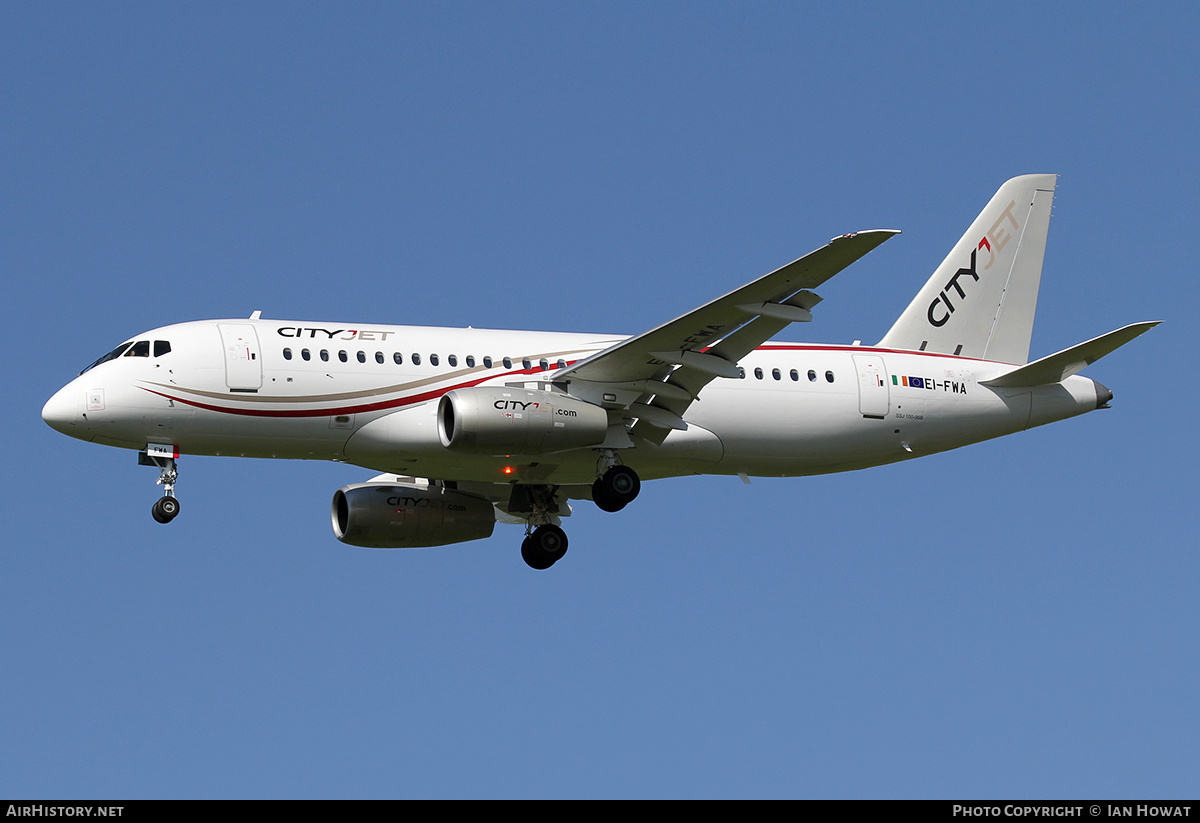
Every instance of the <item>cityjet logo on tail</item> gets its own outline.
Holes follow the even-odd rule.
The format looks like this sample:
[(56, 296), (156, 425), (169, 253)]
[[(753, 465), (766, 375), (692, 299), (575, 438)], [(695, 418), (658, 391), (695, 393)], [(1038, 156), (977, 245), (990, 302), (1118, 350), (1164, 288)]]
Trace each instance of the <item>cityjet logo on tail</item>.
[[(952, 289), (956, 295), (960, 306), (967, 298), (967, 294), (959, 280), (965, 275), (970, 275), (975, 283), (981, 280), (977, 268), (977, 253), (985, 248), (990, 254), (987, 263), (982, 267), (985, 272), (995, 263), (996, 254), (1003, 249), (1019, 226), (1012, 213), (1016, 202), (1011, 200), (1005, 210), (971, 252), (969, 267), (959, 269), (950, 279), (929, 306), (927, 313), (928, 321), (935, 327), (940, 327), (946, 324), (957, 308), (949, 293)], [(1002, 225), (1007, 220), (1011, 227), (1011, 231)]]

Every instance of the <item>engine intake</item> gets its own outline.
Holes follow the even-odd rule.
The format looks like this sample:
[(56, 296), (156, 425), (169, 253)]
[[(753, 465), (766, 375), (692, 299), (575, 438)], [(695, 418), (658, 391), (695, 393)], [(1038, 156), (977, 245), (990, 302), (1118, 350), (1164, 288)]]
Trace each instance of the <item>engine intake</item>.
[(337, 539), (350, 545), (371, 548), (413, 548), (443, 545), (491, 537), (495, 523), (495, 510), (488, 500), (441, 486), (433, 485), (426, 487), (405, 484), (363, 483), (344, 486), (335, 492), (331, 507), (332, 528)]
[(446, 448), (463, 452), (493, 455), (538, 454), (598, 446), (605, 441), (608, 425), (607, 413), (600, 407), (563, 394), (505, 387), (476, 387), (449, 391), (440, 401), (437, 418), (439, 438)]

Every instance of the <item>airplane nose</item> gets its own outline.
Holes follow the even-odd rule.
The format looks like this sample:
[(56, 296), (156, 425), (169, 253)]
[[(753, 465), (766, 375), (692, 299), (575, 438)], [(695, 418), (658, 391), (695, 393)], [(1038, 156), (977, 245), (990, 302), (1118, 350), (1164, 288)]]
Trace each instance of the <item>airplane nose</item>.
[(50, 427), (64, 434), (82, 439), (90, 439), (90, 434), (86, 429), (81, 418), (84, 404), (83, 394), (77, 388), (69, 386), (61, 389), (48, 400), (42, 410), (42, 418)]

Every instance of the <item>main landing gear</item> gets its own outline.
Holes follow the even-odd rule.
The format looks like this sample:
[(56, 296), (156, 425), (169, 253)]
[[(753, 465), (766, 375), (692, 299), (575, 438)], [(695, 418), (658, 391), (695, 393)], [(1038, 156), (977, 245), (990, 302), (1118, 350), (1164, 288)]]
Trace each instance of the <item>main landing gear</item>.
[[(545, 570), (561, 559), (568, 549), (568, 538), (554, 515), (559, 511), (555, 486), (523, 486), (521, 493), (524, 497), (519, 505), (516, 494), (510, 501), (509, 512), (528, 511), (526, 533), (521, 550), (522, 558), (532, 569)], [(598, 507), (607, 512), (618, 512), (635, 499), (640, 491), (640, 479), (634, 470), (626, 466), (616, 464), (611, 454), (604, 457), (599, 468), (604, 471), (592, 486), (593, 499)]]
[(568, 546), (568, 539), (562, 528), (556, 525), (547, 523), (532, 530), (523, 541), (521, 551), (523, 560), (532, 568), (538, 570), (546, 570), (560, 559), (566, 553)]
[(566, 534), (558, 524), (561, 507), (557, 494), (558, 486), (529, 484), (514, 486), (508, 507), (508, 512), (524, 514), (526, 523), (526, 536), (522, 544), (522, 557), (530, 567), (539, 570), (547, 569), (560, 559), (567, 552), (568, 542)]
[(607, 512), (616, 512), (621, 510), (636, 498), (640, 491), (640, 480), (634, 469), (621, 465), (614, 465), (607, 469), (594, 483), (592, 488), (593, 500), (600, 509)]
[(168, 523), (178, 515), (180, 508), (179, 502), (174, 495), (174, 487), (178, 476), (177, 465), (174, 457), (162, 456), (140, 452), (139, 457), (139, 464), (155, 466), (160, 469), (160, 475), (155, 484), (163, 486), (165, 496), (159, 499), (152, 508), (152, 517), (159, 523)]

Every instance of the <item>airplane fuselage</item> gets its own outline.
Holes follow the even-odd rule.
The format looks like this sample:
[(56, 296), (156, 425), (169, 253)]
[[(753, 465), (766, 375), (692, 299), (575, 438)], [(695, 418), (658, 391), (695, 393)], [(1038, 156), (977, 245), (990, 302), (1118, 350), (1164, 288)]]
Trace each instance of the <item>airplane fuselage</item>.
[[(439, 399), (450, 390), (478, 386), (552, 388), (555, 372), (625, 339), (612, 335), (257, 320), (221, 320), (176, 324), (139, 334), (123, 354), (86, 371), (58, 392), (47, 405), (46, 417), (58, 430), (92, 442), (142, 451), (149, 444), (167, 444), (186, 454), (343, 461), (383, 472), (489, 483), (589, 484), (597, 473), (594, 449), (577, 449), (546, 455), (482, 455), (449, 453), (439, 438), (435, 421)], [(743, 378), (714, 380), (687, 412), (687, 430), (670, 432), (662, 444), (631, 449), (625, 462), (646, 479), (691, 474), (798, 476), (864, 468), (954, 448), (1089, 411), (1103, 405), (1111, 395), (1091, 380), (1078, 375), (1045, 387), (1005, 389), (980, 385), (1013, 366), (976, 359), (860, 346), (832, 346), (768, 342), (738, 363)], [(521, 415), (521, 400), (511, 400), (503, 411)]]

